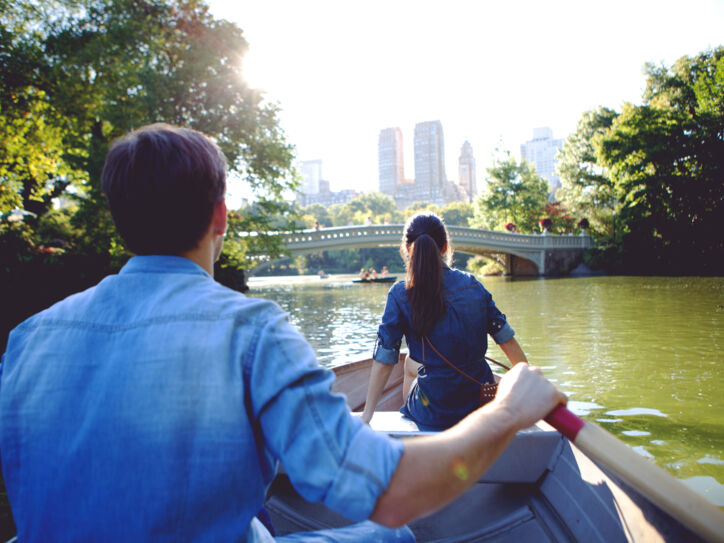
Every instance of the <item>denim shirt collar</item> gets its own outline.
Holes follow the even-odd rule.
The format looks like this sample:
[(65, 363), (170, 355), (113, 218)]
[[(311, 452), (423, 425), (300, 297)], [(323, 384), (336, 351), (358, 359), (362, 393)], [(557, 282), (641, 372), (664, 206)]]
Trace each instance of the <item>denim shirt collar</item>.
[(190, 274), (210, 276), (203, 268), (188, 258), (170, 255), (144, 255), (131, 257), (120, 271), (119, 274), (138, 273), (171, 273)]

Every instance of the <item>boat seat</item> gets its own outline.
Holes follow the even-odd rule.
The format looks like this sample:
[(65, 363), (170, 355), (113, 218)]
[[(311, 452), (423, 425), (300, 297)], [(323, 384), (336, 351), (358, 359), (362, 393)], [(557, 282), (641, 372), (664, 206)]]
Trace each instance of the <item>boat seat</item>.
[[(480, 482), (493, 483), (537, 483), (552, 467), (560, 453), (564, 438), (556, 431), (545, 430), (537, 425), (517, 433), (504, 452), (480, 479)], [(384, 433), (396, 438), (402, 438), (433, 434), (437, 432), (423, 432), (419, 430), (416, 423), (399, 412), (395, 411), (376, 411), (369, 425), (375, 430)], [(530, 454), (531, 450), (536, 451), (535, 455)], [(358, 417), (362, 413), (352, 413)]]

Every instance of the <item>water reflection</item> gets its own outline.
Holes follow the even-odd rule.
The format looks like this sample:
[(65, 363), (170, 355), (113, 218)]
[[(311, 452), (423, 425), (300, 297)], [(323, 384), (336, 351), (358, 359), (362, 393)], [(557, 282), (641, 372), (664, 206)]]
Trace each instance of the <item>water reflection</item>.
[[(572, 410), (584, 418), (595, 421), (680, 478), (707, 477), (707, 496), (724, 506), (724, 403), (721, 347), (724, 340), (724, 278), (594, 277), (535, 280), (483, 279), (500, 309), (506, 314), (531, 362), (542, 367), (545, 374), (569, 395)], [(352, 275), (321, 280), (317, 277), (252, 279), (250, 295), (273, 299), (289, 312), (291, 321), (307, 337), (324, 365), (332, 366), (370, 357), (389, 284), (352, 284)], [(501, 350), (493, 344), (488, 355), (495, 359), (506, 360)], [(712, 491), (711, 486), (720, 485), (720, 490)]]

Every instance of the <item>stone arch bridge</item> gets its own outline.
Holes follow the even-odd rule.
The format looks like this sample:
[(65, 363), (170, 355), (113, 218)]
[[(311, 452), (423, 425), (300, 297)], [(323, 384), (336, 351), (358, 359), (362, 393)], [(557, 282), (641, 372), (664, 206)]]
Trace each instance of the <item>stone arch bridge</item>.
[[(504, 263), (507, 275), (519, 276), (552, 275), (565, 275), (581, 262), (583, 251), (592, 244), (589, 235), (569, 236), (558, 236), (545, 233), (541, 235), (531, 235), (501, 232), (454, 226), (447, 226), (455, 251), (496, 258)], [(325, 250), (364, 248), (399, 247), (404, 225), (380, 225), (337, 227), (300, 231), (284, 235), (285, 247), (292, 256)], [(269, 260), (261, 263), (250, 271), (250, 275), (257, 273), (275, 261)]]

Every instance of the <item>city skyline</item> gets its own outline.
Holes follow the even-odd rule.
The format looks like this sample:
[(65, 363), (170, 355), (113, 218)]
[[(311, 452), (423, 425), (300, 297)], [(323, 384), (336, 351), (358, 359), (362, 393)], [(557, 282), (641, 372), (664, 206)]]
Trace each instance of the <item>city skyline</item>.
[[(377, 141), (381, 127), (399, 127), (404, 134), (412, 134), (419, 119), (439, 119), (445, 128), (447, 175), (456, 181), (460, 145), (467, 140), (476, 151), (478, 191), (496, 146), (515, 154), (536, 127), (549, 126), (559, 139), (568, 137), (585, 111), (601, 106), (619, 110), (624, 102), (640, 103), (646, 82), (642, 69), (646, 62), (671, 66), (680, 56), (690, 56), (721, 44), (724, 25), (724, 3), (720, 0), (692, 0), (684, 9), (676, 2), (568, 2), (540, 3), (523, 1), (489, 4), (452, 0), (443, 6), (433, 2), (401, 0), (393, 3), (370, 0), (363, 9), (332, 1), (312, 0), (304, 3), (281, 1), (239, 3), (228, 0), (212, 0), (209, 5), (214, 16), (238, 23), (250, 45), (242, 68), (250, 85), (264, 90), (267, 101), (280, 103), (280, 124), (297, 150), (297, 160), (322, 160), (332, 191), (350, 188), (367, 192), (378, 190)], [(406, 177), (414, 170), (413, 137), (403, 138)]]

